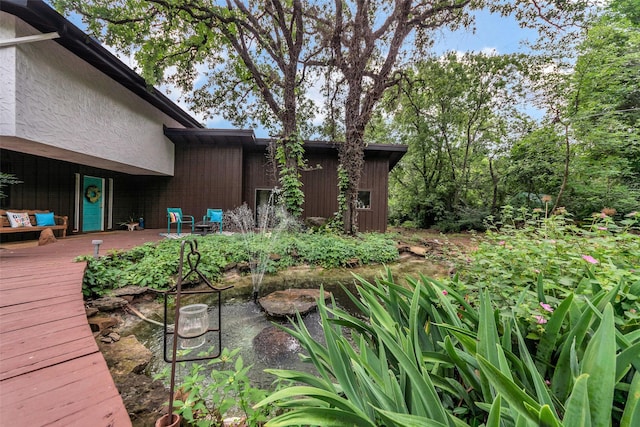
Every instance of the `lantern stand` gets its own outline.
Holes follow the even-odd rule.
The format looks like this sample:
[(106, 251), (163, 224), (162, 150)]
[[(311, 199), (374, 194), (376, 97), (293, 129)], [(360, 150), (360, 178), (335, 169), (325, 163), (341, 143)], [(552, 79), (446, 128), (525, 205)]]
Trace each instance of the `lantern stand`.
[[(171, 380), (168, 413), (156, 421), (156, 427), (179, 425), (180, 416), (173, 416), (173, 403), (174, 395), (176, 362), (207, 360), (217, 358), (221, 353), (222, 340), (221, 327), (221, 291), (233, 288), (233, 284), (222, 287), (215, 287), (198, 269), (201, 255), (197, 248), (197, 240), (186, 240), (181, 243), (180, 259), (177, 284), (173, 287), (164, 292), (164, 361), (171, 364)], [(197, 304), (181, 307), (181, 295), (196, 295), (213, 294), (217, 296), (217, 323), (216, 327), (211, 328), (208, 321), (207, 306), (203, 304)], [(207, 334), (217, 334), (217, 352), (191, 357), (177, 358), (177, 350), (179, 338), (190, 344), (186, 348), (195, 349), (205, 343)], [(205, 283), (208, 289), (200, 290), (182, 291), (182, 283), (195, 273), (200, 280)], [(169, 330), (167, 321), (168, 317), (168, 297), (175, 294), (175, 310), (173, 330)], [(168, 339), (169, 335), (173, 335), (171, 358), (168, 354)], [(189, 268), (187, 273), (183, 274), (185, 258)], [(204, 313), (204, 317), (188, 319), (188, 316), (198, 316)], [(181, 310), (187, 324), (180, 321)], [(189, 251), (185, 254), (185, 248), (189, 244)]]

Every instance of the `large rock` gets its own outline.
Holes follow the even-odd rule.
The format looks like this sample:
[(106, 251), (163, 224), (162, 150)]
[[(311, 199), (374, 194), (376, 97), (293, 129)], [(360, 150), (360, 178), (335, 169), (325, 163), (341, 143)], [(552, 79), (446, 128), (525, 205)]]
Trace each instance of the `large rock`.
[(47, 228), (43, 230), (42, 230), (39, 237), (38, 246), (43, 246), (48, 244), (57, 242), (57, 240), (51, 228)]
[(129, 285), (121, 288), (118, 288), (111, 291), (110, 295), (114, 297), (135, 296), (141, 295), (147, 292), (149, 288), (142, 286)]
[(134, 374), (139, 374), (143, 372), (151, 360), (152, 356), (152, 352), (139, 342), (133, 334), (125, 337), (121, 337), (119, 341), (108, 344), (98, 342), (99, 347), (106, 361), (112, 376)]
[(99, 311), (104, 312), (113, 311), (121, 308), (127, 305), (129, 303), (126, 299), (119, 297), (103, 297), (98, 299), (93, 300), (88, 303), (89, 307), (97, 308)]
[(293, 337), (284, 331), (274, 326), (268, 326), (262, 330), (259, 334), (254, 337), (253, 342), (254, 350), (255, 352), (268, 360), (277, 360), (292, 354), (298, 353), (301, 349), (299, 342)]
[(108, 329), (114, 327), (118, 325), (118, 320), (115, 318), (110, 316), (96, 315), (88, 318), (88, 322), (92, 332), (103, 332)]
[(114, 382), (122, 398), (133, 425), (134, 426), (154, 426), (157, 419), (167, 412), (167, 408), (166, 404), (169, 398), (169, 391), (159, 379), (155, 381), (145, 375), (139, 374), (130, 374), (126, 375), (118, 375), (114, 376)]
[(330, 293), (326, 292), (321, 296), (320, 290), (316, 289), (286, 289), (288, 290), (276, 291), (258, 300), (259, 304), (269, 316), (276, 317), (286, 317), (293, 316), (297, 313), (303, 315), (315, 309), (319, 298), (323, 297), (325, 301), (330, 297)]

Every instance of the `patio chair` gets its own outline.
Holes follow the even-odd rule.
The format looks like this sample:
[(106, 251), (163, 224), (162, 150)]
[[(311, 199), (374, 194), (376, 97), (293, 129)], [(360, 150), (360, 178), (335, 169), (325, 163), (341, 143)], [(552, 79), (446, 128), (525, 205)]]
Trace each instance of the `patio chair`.
[(213, 223), (212, 224), (219, 223), (219, 233), (222, 233), (223, 223), (223, 213), (222, 209), (207, 209), (207, 213), (203, 218), (203, 224)]
[(195, 232), (194, 231), (194, 226), (195, 222), (193, 216), (183, 214), (181, 208), (167, 208), (167, 212), (168, 224), (167, 233), (170, 234), (171, 224), (176, 223), (177, 233), (181, 234), (182, 224), (191, 225), (191, 233)]

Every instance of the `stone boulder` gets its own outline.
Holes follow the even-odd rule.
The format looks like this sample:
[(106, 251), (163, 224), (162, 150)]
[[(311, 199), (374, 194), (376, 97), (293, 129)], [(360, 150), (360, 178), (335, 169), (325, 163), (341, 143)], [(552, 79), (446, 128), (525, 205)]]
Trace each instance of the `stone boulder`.
[(129, 374), (127, 375), (117, 375), (113, 377), (116, 386), (122, 398), (128, 413), (134, 426), (154, 426), (157, 419), (167, 412), (167, 408), (166, 404), (169, 398), (169, 391), (159, 379), (155, 381), (143, 374)]
[(96, 315), (88, 318), (88, 322), (92, 332), (98, 332), (102, 333), (109, 329), (114, 327), (118, 325), (118, 320), (115, 318), (110, 316)]
[(268, 326), (262, 330), (259, 334), (254, 337), (253, 341), (254, 351), (259, 354), (267, 360), (277, 360), (282, 359), (292, 354), (295, 354), (301, 351), (301, 347), (297, 339), (275, 326)]
[(325, 301), (330, 298), (330, 293), (325, 291), (322, 296), (319, 289), (286, 289), (288, 290), (276, 291), (259, 299), (258, 302), (265, 312), (272, 317), (288, 317), (295, 316), (296, 313), (303, 315), (315, 310), (317, 306), (317, 300), (322, 297)]
[(106, 361), (112, 376), (116, 376), (132, 374), (141, 374), (145, 369), (151, 360), (152, 356), (152, 352), (139, 342), (133, 334), (125, 337), (121, 337), (119, 341), (108, 344), (98, 341), (98, 345)]
[(110, 295), (114, 297), (135, 296), (141, 295), (147, 292), (149, 288), (142, 286), (130, 285), (115, 289), (111, 291)]
[(57, 240), (51, 228), (47, 228), (43, 230), (42, 230), (39, 237), (38, 246), (43, 246), (48, 244), (57, 242)]
[(308, 217), (304, 219), (304, 224), (309, 228), (315, 229), (319, 228), (323, 226), (328, 222), (328, 218), (322, 217)]
[(127, 305), (129, 303), (126, 299), (119, 297), (103, 297), (90, 301), (88, 304), (89, 307), (97, 308), (99, 311), (104, 312), (113, 311), (121, 308)]

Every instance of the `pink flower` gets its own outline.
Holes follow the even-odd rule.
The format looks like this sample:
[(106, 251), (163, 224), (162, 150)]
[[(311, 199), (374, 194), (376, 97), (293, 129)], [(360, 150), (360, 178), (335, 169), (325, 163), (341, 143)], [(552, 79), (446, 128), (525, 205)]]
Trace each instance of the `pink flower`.
[(499, 240), (498, 245), (504, 245), (507, 243), (504, 241), (500, 241)]
[(541, 302), (540, 301), (540, 306), (545, 310), (549, 312), (553, 312), (554, 311), (552, 307), (548, 304)]
[(604, 231), (608, 230), (607, 227), (604, 227), (600, 226), (596, 228), (598, 228), (598, 230)]
[(448, 291), (447, 290), (443, 290), (442, 292), (444, 296), (445, 294), (445, 296), (448, 295)]
[(544, 317), (540, 315), (537, 315), (533, 317), (537, 318), (536, 319), (538, 324), (543, 324), (547, 323), (547, 321)]
[(592, 264), (597, 264), (598, 262), (599, 261), (589, 255), (582, 255), (582, 258), (586, 261)]

